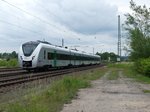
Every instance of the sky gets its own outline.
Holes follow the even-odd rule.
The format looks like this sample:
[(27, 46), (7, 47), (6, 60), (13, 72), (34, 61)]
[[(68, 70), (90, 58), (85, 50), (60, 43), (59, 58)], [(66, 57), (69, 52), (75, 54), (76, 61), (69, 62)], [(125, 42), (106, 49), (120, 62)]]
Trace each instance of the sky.
[[(125, 20), (124, 14), (131, 12), (129, 8), (129, 0), (0, 0), (0, 52), (7, 52), (18, 51), (20, 46), (24, 43), (29, 41), (44, 40), (49, 42), (55, 45), (61, 45), (62, 39), (64, 39), (64, 45), (70, 48), (76, 48), (76, 49), (90, 53), (94, 53), (99, 52), (101, 53), (106, 52), (112, 52), (117, 53), (117, 38), (118, 40), (117, 33), (118, 35), (117, 28), (117, 23), (118, 15), (122, 16), (121, 17), (121, 24), (123, 24)], [(150, 8), (150, 0), (134, 0), (136, 4), (141, 5), (145, 5)], [(122, 35), (122, 50), (126, 45), (124, 31), (125, 30), (121, 29)], [(126, 51), (122, 51), (122, 55), (126, 55)]]

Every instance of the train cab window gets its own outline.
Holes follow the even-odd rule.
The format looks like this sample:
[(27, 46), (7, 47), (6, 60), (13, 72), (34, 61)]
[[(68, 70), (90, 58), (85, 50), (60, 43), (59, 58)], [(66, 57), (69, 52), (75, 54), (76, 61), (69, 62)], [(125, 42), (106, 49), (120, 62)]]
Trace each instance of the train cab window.
[(30, 56), (36, 48), (37, 47), (39, 43), (35, 42), (29, 42), (22, 45), (23, 52), (25, 56)]

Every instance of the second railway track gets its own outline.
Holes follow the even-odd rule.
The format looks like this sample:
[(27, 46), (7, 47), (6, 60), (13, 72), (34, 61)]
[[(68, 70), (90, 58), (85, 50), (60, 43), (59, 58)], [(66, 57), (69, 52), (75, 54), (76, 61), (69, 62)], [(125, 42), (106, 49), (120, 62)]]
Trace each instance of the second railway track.
[(75, 68), (64, 69), (49, 71), (37, 73), (26, 73), (28, 72), (18, 75), (18, 72), (17, 75), (10, 75), (7, 77), (0, 77), (0, 88), (5, 87), (11, 86), (17, 84), (19, 84), (32, 81), (46, 78), (51, 77), (62, 75), (75, 72), (81, 71), (94, 68), (102, 66), (103, 65), (92, 65), (94, 66), (90, 66)]

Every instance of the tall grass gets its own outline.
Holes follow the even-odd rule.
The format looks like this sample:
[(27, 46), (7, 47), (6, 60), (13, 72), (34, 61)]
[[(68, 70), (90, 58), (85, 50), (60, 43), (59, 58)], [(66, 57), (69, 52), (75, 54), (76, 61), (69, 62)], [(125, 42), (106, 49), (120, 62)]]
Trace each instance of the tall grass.
[(79, 88), (84, 88), (89, 86), (89, 82), (80, 79), (68, 77), (65, 77), (63, 80), (57, 81), (54, 83), (52, 85), (49, 89), (45, 91), (41, 94), (35, 95), (30, 96), (30, 98), (24, 99), (24, 101), (13, 103), (15, 104), (10, 104), (8, 109), (7, 112), (58, 112), (62, 107), (64, 103), (68, 103), (75, 95)]
[(131, 62), (126, 62), (122, 63), (113, 63), (108, 65), (109, 69), (111, 67), (119, 69), (119, 68), (122, 69), (127, 69), (131, 67), (132, 68), (133, 67), (133, 63)]
[(5, 111), (6, 112), (58, 112), (62, 109), (63, 105), (63, 104), (68, 103), (72, 100), (71, 99), (76, 97), (77, 91), (81, 88), (85, 88), (90, 86), (90, 81), (101, 77), (106, 71), (106, 69), (100, 70), (94, 70), (90, 71), (87, 73), (75, 74), (72, 76), (67, 76), (60, 80), (53, 82), (50, 86), (50, 87), (45, 90), (44, 91), (37, 94), (33, 93), (29, 96), (22, 99), (24, 100), (11, 103), (10, 104), (3, 107), (3, 108)]
[(150, 90), (143, 90), (144, 93), (150, 93)]
[(121, 63), (117, 64), (112, 64), (108, 65), (110, 69), (111, 68), (115, 68), (120, 69), (123, 71), (124, 76), (128, 77), (129, 78), (133, 78), (137, 81), (143, 83), (145, 83), (150, 84), (150, 77), (146, 76), (143, 75), (138, 73), (138, 72), (135, 71), (134, 67), (134, 63)]
[(111, 69), (112, 71), (111, 72), (107, 77), (108, 80), (117, 80), (119, 77), (119, 73), (117, 72), (120, 72), (116, 69)]

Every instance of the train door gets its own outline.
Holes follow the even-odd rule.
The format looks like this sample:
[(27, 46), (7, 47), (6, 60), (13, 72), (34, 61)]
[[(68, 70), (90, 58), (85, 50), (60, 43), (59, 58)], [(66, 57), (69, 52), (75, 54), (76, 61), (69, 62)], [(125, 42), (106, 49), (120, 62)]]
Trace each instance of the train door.
[(43, 49), (43, 54), (42, 52), (43, 57), (42, 55), (42, 60), (40, 64), (42, 66), (46, 65), (46, 49)]
[(57, 65), (57, 53), (58, 52), (54, 51), (54, 55), (53, 64), (55, 68)]

